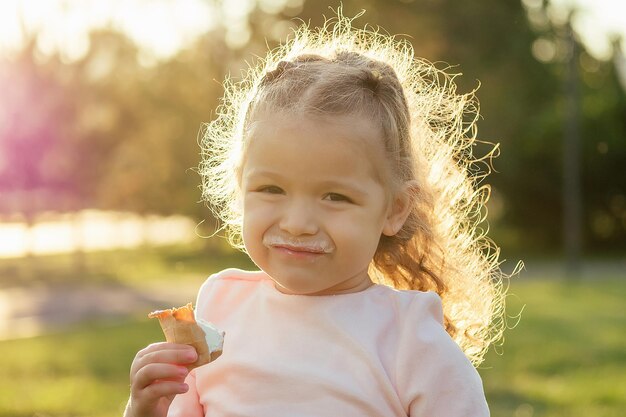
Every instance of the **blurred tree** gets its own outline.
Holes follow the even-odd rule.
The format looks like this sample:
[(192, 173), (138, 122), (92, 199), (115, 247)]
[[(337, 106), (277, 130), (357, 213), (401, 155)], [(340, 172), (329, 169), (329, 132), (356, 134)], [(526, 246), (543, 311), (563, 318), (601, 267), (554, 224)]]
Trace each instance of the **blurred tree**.
[[(80, 191), (76, 180), (69, 173), (71, 169), (70, 155), (59, 151), (64, 145), (67, 138), (64, 134), (65, 126), (70, 125), (76, 111), (67, 97), (64, 83), (57, 76), (56, 71), (60, 63), (54, 59), (44, 62), (39, 62), (36, 50), (36, 36), (31, 36), (25, 43), (25, 47), (13, 62), (0, 62), (0, 86), (2, 86), (2, 100), (0, 100), (0, 215), (20, 213), (30, 227), (33, 223), (37, 214), (44, 210), (62, 210), (67, 207), (68, 202), (75, 199)], [(27, 248), (29, 255), (32, 248)]]
[(582, 81), (582, 112), (585, 116), (581, 119), (583, 140), (582, 159), (585, 233), (590, 251), (614, 255), (623, 254), (626, 246), (626, 91), (619, 87), (619, 75), (616, 67), (609, 62), (598, 62), (585, 52), (581, 55)]
[(222, 88), (214, 80), (215, 76), (222, 78), (224, 62), (212, 57), (224, 52), (225, 47), (210, 36), (190, 50), (182, 51), (177, 58), (153, 67), (144, 67), (139, 63), (137, 47), (123, 34), (112, 31), (93, 32), (88, 54), (78, 62), (65, 63), (56, 55), (45, 57), (36, 48), (36, 32), (16, 60), (0, 64), (0, 85), (4, 86), (0, 120), (0, 213), (11, 214), (19, 211), (31, 225), (37, 213), (47, 210), (69, 212), (92, 208), (162, 214), (180, 213), (203, 219), (208, 213), (200, 204), (199, 179), (191, 170), (197, 166), (199, 150), (196, 140), (201, 123), (210, 117), (210, 109), (215, 108)]

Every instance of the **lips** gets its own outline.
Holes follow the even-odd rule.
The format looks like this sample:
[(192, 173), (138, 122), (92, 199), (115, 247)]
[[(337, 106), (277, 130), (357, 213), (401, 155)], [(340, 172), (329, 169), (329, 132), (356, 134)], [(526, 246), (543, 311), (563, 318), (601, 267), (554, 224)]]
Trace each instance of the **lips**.
[(281, 237), (273, 237), (265, 237), (263, 242), (265, 246), (286, 251), (291, 253), (310, 254), (327, 254), (334, 251), (334, 247), (331, 243), (319, 241), (311, 242), (313, 241), (305, 242), (295, 242), (292, 240), (288, 240)]
[(328, 255), (323, 251), (318, 248), (310, 247), (277, 245), (273, 245), (268, 248), (273, 251), (281, 258), (286, 262), (298, 262), (296, 263), (304, 262), (308, 264), (315, 262)]
[(326, 253), (322, 248), (316, 247), (295, 246), (289, 245), (270, 245), (273, 247), (279, 249), (284, 249), (293, 252), (307, 253), (316, 254), (322, 254)]

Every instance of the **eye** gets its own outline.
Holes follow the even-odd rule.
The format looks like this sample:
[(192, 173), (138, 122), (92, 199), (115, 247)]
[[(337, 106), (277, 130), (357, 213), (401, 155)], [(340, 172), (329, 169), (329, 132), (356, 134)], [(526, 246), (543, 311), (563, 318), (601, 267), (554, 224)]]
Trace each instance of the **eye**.
[(337, 202), (345, 202), (352, 203), (352, 200), (348, 197), (344, 195), (336, 193), (329, 193), (323, 198), (326, 200)]
[(262, 186), (260, 187), (255, 191), (263, 193), (276, 194), (281, 194), (284, 192), (283, 191), (280, 187), (271, 185), (266, 185), (268, 186)]

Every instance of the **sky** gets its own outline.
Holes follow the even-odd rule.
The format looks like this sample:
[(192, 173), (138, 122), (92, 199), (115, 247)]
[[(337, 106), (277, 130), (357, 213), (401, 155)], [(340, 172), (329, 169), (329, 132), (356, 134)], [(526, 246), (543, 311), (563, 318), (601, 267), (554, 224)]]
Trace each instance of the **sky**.
[[(247, 41), (245, 18), (255, 0), (84, 0), (1, 0), (0, 5), (0, 55), (10, 55), (23, 41), (19, 20), (24, 22), (27, 31), (40, 30), (42, 34), (37, 44), (41, 52), (47, 54), (59, 50), (63, 58), (69, 61), (80, 59), (89, 49), (88, 33), (90, 29), (109, 26), (122, 30), (140, 45), (146, 61), (155, 61), (168, 58), (199, 35), (215, 26), (218, 12), (211, 5), (219, 4), (221, 16), (229, 21), (231, 45), (237, 46)], [(594, 56), (604, 59), (610, 56), (610, 38), (615, 34), (621, 34), (625, 40), (623, 47), (626, 52), (626, 0), (551, 0), (550, 18), (556, 21), (562, 21), (573, 7), (579, 10), (573, 22), (574, 27), (587, 47)], [(278, 9), (287, 3), (301, 3), (303, 0), (261, 0), (263, 8)], [(541, 4), (542, 0), (521, 0), (528, 10)]]

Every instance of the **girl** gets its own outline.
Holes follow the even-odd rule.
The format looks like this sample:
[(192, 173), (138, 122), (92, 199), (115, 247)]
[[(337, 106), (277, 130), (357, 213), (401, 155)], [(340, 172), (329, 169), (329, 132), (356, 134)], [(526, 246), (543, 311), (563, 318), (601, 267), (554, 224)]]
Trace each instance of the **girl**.
[(488, 186), (477, 188), (476, 159), (472, 157), (477, 113), (472, 94), (457, 95), (451, 77), (424, 60), (414, 60), (411, 46), (378, 33), (353, 29), (351, 20), (340, 15), (336, 22), (314, 31), (302, 26), (289, 43), (270, 53), (262, 68), (252, 69), (241, 83), (228, 83), (219, 117), (207, 126), (202, 143), (203, 195), (226, 226), (233, 244), (244, 249), (261, 271), (225, 270), (210, 277), (200, 289), (195, 314), (226, 331), (223, 354), (217, 361), (188, 372), (184, 364), (195, 361), (195, 352), (187, 346), (164, 343), (152, 344), (138, 353), (131, 367), (131, 395), (125, 416), (425, 416), (465, 417), (489, 415), (476, 365), (480, 363), (489, 344), (502, 334), (503, 295), (497, 248), (477, 229), (488, 194)]

